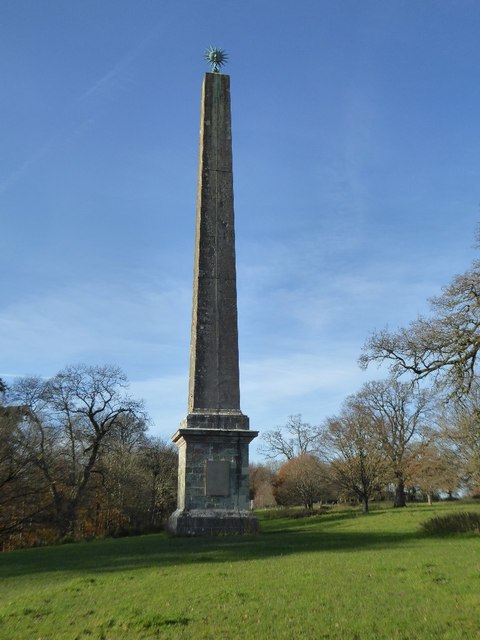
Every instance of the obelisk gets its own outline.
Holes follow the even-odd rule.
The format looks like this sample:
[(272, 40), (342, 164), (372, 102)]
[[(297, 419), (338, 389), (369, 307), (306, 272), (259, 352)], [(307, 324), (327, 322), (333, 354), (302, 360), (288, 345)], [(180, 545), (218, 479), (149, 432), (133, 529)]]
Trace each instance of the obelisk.
[[(172, 438), (179, 450), (178, 504), (168, 523), (169, 530), (176, 535), (211, 535), (254, 531), (257, 527), (257, 520), (249, 511), (248, 446), (259, 433), (249, 430), (249, 420), (240, 409), (234, 215), (230, 94), (230, 77), (218, 71), (222, 60), (204, 78), (202, 92), (193, 294), (188, 415)], [(211, 48), (210, 52), (221, 56), (225, 52)]]

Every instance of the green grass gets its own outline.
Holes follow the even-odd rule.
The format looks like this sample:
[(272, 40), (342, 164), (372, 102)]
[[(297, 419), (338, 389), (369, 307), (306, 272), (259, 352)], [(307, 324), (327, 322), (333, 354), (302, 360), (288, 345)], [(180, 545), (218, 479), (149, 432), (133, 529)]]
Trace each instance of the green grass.
[[(465, 505), (445, 504), (413, 506), (403, 510), (379, 509), (364, 517), (354, 510), (338, 511), (304, 519), (262, 519), (262, 532), (256, 536), (195, 539), (176, 539), (158, 535), (18, 551), (0, 555), (0, 640), (93, 639), (115, 640), (205, 638), (247, 640), (251, 638), (366, 640), (480, 639), (480, 537), (474, 533), (431, 538), (422, 531), (421, 523), (434, 516), (465, 510)], [(468, 511), (480, 512), (480, 505), (468, 505)]]

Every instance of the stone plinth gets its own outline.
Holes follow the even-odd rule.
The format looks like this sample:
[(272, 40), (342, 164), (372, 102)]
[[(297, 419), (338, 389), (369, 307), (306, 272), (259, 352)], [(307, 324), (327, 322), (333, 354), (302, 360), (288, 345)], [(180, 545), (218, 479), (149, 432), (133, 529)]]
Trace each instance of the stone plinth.
[[(193, 428), (185, 427), (178, 430), (173, 438), (179, 449), (179, 470), (178, 509), (169, 519), (168, 527), (171, 532), (180, 535), (204, 535), (252, 532), (257, 529), (256, 519), (248, 512), (249, 497), (248, 448), (250, 441), (259, 433), (245, 429)], [(191, 419), (195, 423), (208, 424), (209, 416), (188, 416), (186, 423)], [(228, 414), (226, 422), (231, 424), (235, 419), (241, 422), (247, 420), (246, 416), (240, 415), (235, 417)]]
[(169, 517), (169, 531), (180, 536), (225, 535), (230, 535), (250, 533), (256, 533), (258, 530), (258, 521), (252, 514), (247, 511), (209, 510), (203, 510), (197, 509), (192, 511), (182, 510), (177, 510)]

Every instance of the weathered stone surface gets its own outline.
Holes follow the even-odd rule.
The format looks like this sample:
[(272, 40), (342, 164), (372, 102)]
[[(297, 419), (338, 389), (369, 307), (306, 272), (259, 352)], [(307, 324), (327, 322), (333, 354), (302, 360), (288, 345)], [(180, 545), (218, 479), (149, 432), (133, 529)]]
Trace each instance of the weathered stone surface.
[[(249, 418), (239, 411), (229, 411), (208, 412), (204, 410), (188, 414), (185, 420), (182, 424), (183, 428), (202, 429), (243, 430), (249, 430)], [(252, 432), (252, 440), (256, 433)]]
[[(248, 457), (248, 446), (252, 439), (257, 436), (257, 432), (247, 430), (184, 428), (178, 430), (173, 439), (179, 449), (179, 471), (178, 508), (187, 510), (200, 509), (248, 510), (249, 504)], [(209, 495), (207, 491), (206, 466), (207, 461), (227, 462), (229, 467), (229, 479), (228, 484), (230, 491), (228, 495)]]
[(199, 410), (240, 410), (237, 313), (232, 156), (230, 110), (230, 79), (226, 74), (206, 73), (202, 91), (196, 237), (190, 371), (189, 413)]
[(210, 510), (177, 510), (170, 517), (168, 523), (168, 530), (175, 535), (184, 536), (227, 535), (237, 534), (254, 533), (258, 531), (258, 521), (252, 514), (247, 511)]
[(178, 507), (169, 520), (169, 530), (177, 535), (210, 535), (240, 533), (256, 531), (258, 522), (249, 511), (248, 446), (259, 432), (249, 430), (249, 419), (240, 410), (234, 220), (229, 76), (207, 72), (203, 83), (202, 96), (194, 276), (188, 415), (173, 438), (179, 449)]
[(230, 462), (222, 460), (222, 461), (207, 460), (205, 463), (205, 472), (206, 494), (208, 496), (230, 496)]

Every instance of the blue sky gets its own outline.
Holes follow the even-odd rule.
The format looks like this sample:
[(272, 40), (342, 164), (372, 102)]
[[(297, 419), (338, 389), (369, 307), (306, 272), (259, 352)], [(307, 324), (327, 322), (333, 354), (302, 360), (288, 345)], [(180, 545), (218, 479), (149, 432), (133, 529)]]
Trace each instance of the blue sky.
[(364, 341), (371, 330), (405, 324), (427, 310), (427, 299), (471, 263), (480, 202), (480, 3), (473, 1), (317, 0), (300, 3), (289, 0), (162, 1), (130, 0), (2, 0), (0, 7), (0, 223), (0, 374), (7, 382), (30, 373), (49, 377), (68, 364), (118, 364), (126, 371), (134, 394), (145, 399), (152, 421), (152, 433), (168, 438), (186, 414), (200, 91), (204, 71), (203, 51), (211, 44), (228, 50), (231, 75), (242, 408), (257, 430), (271, 429), (297, 412), (314, 424), (337, 411), (343, 399), (381, 371), (362, 372), (356, 363)]

